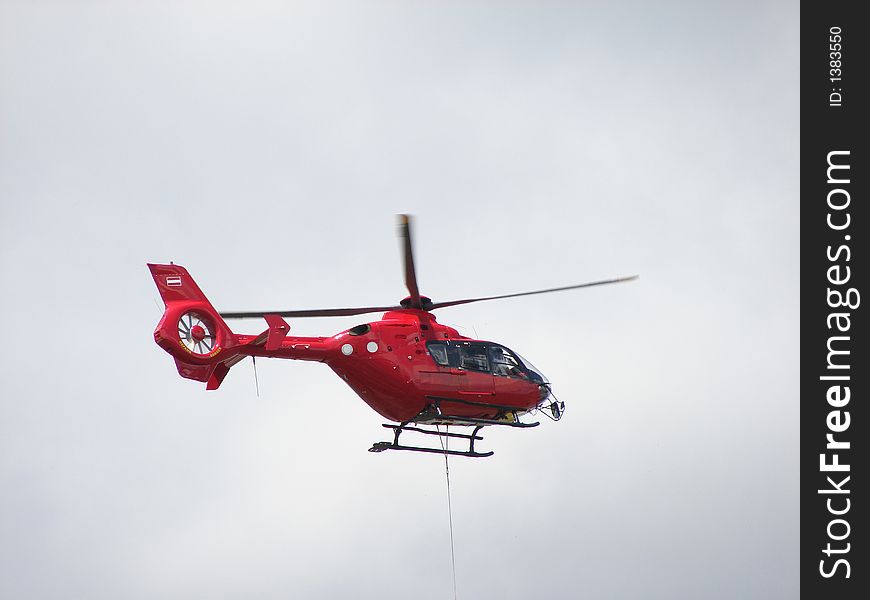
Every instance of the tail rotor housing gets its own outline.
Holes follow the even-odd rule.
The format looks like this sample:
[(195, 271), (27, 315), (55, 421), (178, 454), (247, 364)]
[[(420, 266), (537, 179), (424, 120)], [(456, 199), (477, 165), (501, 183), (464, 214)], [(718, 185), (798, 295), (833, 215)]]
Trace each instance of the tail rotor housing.
[(236, 337), (199, 288), (185, 268), (178, 265), (148, 264), (149, 268), (165, 305), (165, 311), (154, 332), (154, 341), (175, 358), (179, 373), (184, 377), (206, 382), (219, 364), (232, 357), (234, 353), (227, 351), (238, 345)]

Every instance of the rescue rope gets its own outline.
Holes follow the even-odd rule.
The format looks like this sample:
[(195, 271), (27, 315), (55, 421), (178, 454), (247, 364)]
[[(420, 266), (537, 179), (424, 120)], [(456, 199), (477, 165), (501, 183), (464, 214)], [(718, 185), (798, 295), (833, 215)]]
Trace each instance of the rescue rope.
[[(450, 487), (448, 454), (447, 452), (449, 445), (449, 436), (445, 440), (440, 434), (440, 427), (436, 425), (439, 435), (439, 440), (442, 446), (444, 453), (448, 506), (449, 526), (451, 549), (451, 556), (452, 568), (453, 584), (454, 600), (457, 599), (456, 573), (455, 562), (454, 537), (453, 531), (451, 495)], [(449, 433), (449, 426), (446, 426), (445, 433)]]

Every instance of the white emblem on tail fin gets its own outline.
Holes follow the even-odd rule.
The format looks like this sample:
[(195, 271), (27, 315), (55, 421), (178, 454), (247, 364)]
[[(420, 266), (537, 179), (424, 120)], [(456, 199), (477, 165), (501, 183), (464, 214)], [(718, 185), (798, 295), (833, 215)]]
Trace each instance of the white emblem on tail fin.
[(166, 279), (166, 285), (170, 287), (180, 287), (182, 284), (182, 278), (179, 276), (167, 276)]

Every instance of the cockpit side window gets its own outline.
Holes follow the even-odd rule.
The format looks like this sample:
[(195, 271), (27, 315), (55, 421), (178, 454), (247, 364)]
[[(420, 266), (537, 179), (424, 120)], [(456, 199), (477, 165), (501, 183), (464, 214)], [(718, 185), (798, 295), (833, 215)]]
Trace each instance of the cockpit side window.
[(462, 344), (458, 345), (459, 355), (459, 367), (468, 370), (483, 372), (490, 372), (485, 346), (478, 344)]
[[(491, 371), (487, 345), (479, 343), (441, 341), (429, 341), (426, 345), (429, 354), (437, 365), (447, 367), (464, 369), (477, 372), (490, 373)], [(505, 363), (507, 368), (518, 363), (505, 348), (504, 353), (508, 358), (501, 361), (514, 361)], [(494, 359), (491, 364), (495, 365)]]

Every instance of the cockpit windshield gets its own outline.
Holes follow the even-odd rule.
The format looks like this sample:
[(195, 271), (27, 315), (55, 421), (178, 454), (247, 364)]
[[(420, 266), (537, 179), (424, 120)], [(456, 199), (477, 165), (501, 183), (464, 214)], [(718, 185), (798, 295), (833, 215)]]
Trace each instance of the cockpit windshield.
[(528, 360), (518, 354), (516, 356), (520, 359), (528, 371), (532, 373), (540, 379), (537, 383), (549, 384), (550, 382), (542, 372), (531, 364)]
[(517, 379), (529, 379), (529, 375), (518, 358), (509, 349), (495, 345), (490, 345), (488, 349), (493, 375), (516, 378)]

